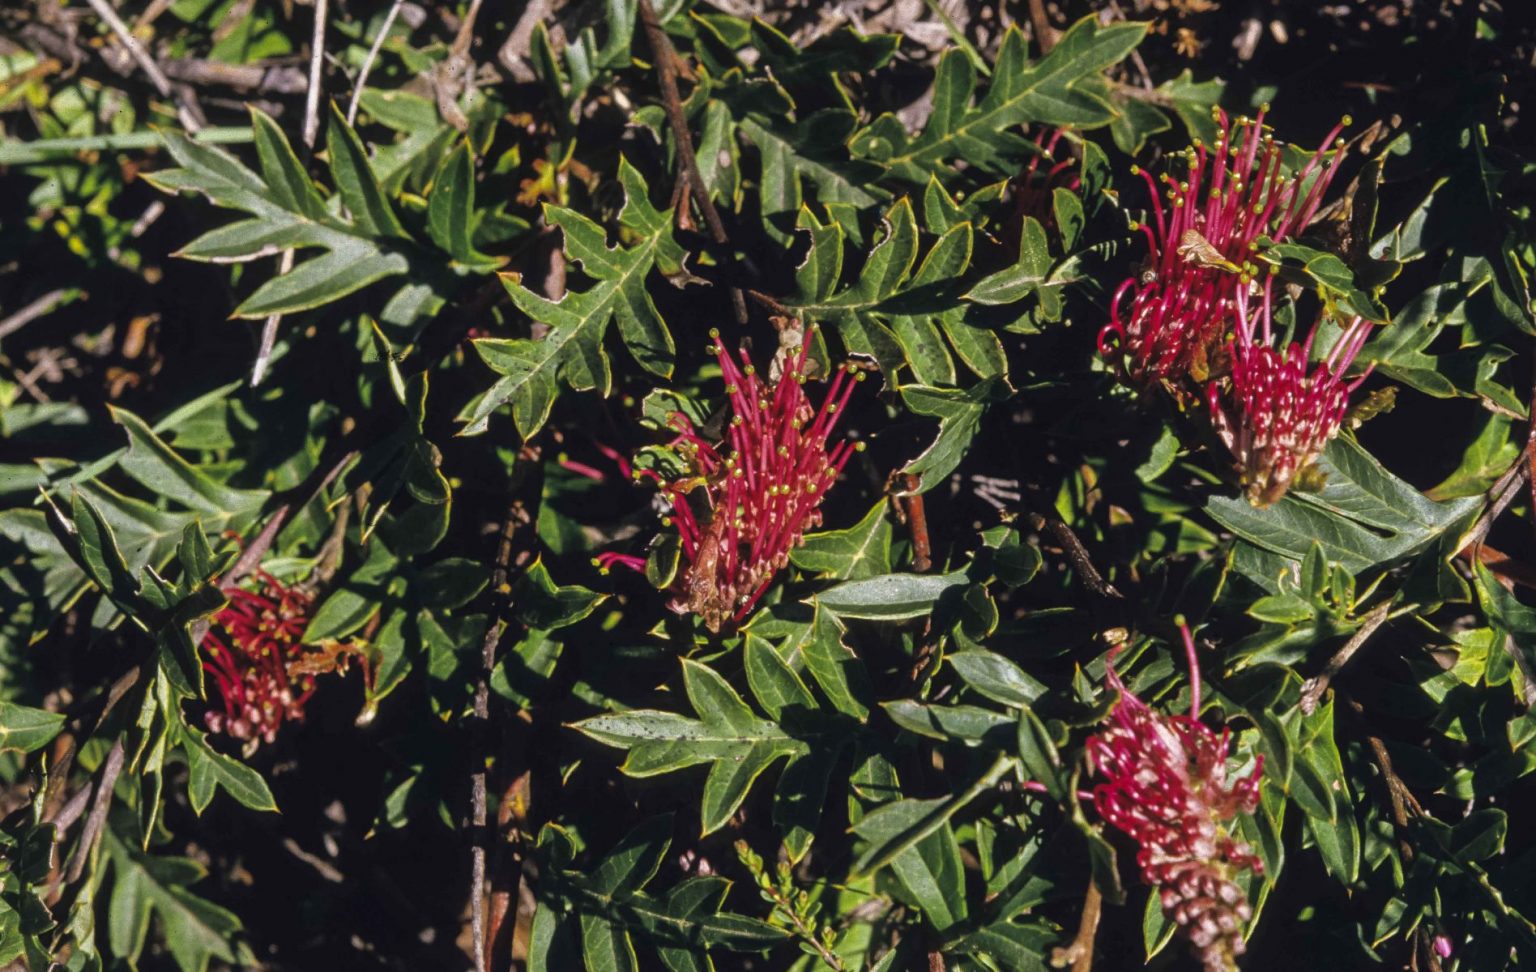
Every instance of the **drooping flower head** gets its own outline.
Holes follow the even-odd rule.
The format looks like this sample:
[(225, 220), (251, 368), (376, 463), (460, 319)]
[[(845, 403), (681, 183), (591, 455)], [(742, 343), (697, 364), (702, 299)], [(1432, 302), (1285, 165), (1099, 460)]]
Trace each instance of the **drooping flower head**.
[(258, 590), (228, 589), (229, 604), (217, 614), (201, 645), (204, 669), (218, 688), (222, 709), (210, 707), (205, 718), (209, 730), (216, 733), (222, 732), (253, 747), (261, 742), (272, 743), (284, 721), (302, 721), (305, 704), (314, 690), (314, 675), (299, 665), (305, 654), (302, 640), (313, 606), (313, 599), (302, 591), (284, 585), (267, 573), (257, 571)]
[(1262, 285), (1260, 304), (1252, 308), (1246, 287), (1237, 293), (1238, 324), (1231, 350), (1230, 396), (1223, 395), (1223, 383), (1213, 382), (1206, 388), (1214, 430), (1233, 456), (1241, 482), (1254, 506), (1269, 506), (1281, 497), (1301, 473), (1314, 465), (1328, 441), (1336, 435), (1347, 412), (1349, 396), (1370, 371), (1346, 383), (1343, 377), (1369, 336), (1372, 324), (1359, 316), (1352, 318), (1326, 356), (1314, 368), (1310, 356), (1317, 330), (1315, 326), (1303, 344), (1292, 343), (1277, 352), (1274, 348), (1271, 325), (1273, 277)]
[(1346, 116), (1302, 167), (1289, 175), (1283, 167), (1281, 146), (1263, 129), (1267, 105), (1255, 119), (1240, 117), (1234, 121), (1217, 108), (1213, 113), (1219, 127), (1214, 150), (1197, 141), (1183, 154), (1189, 168), (1184, 181), (1162, 174), (1163, 190), (1146, 170), (1132, 168), (1149, 186), (1153, 220), (1135, 226), (1146, 238), (1150, 251), (1140, 273), (1121, 284), (1112, 300), (1110, 321), (1099, 334), (1099, 351), (1106, 358), (1117, 362), (1127, 380), (1140, 389), (1189, 376), (1205, 381), (1209, 352), (1233, 323), (1236, 293), (1245, 286), (1239, 279), (1260, 236), (1279, 242), (1294, 237), (1310, 223), (1345, 154), (1341, 142), (1330, 161), (1326, 151), (1349, 120)]
[(808, 530), (820, 525), (820, 503), (857, 446), (846, 440), (834, 444), (829, 440), (857, 380), (864, 376), (850, 365), (835, 370), (819, 409), (813, 407), (805, 391), (809, 349), (814, 332), (808, 330), (799, 348), (784, 353), (779, 377), (765, 382), (749, 362), (739, 364), (716, 332), (711, 332), (732, 415), (723, 442), (710, 443), (678, 412), (671, 419), (679, 435), (674, 445), (691, 464), (690, 474), (667, 481), (645, 469), (638, 473), (654, 479), (672, 504), (671, 521), (678, 527), (684, 568), (672, 607), (700, 615), (712, 632), (747, 616)]
[(1170, 716), (1151, 709), (1127, 689), (1111, 665), (1106, 668), (1106, 680), (1120, 695), (1103, 729), (1086, 742), (1091, 765), (1105, 781), (1094, 788), (1094, 802), (1103, 819), (1131, 837), (1139, 846), (1137, 858), (1143, 881), (1155, 889), (1164, 913), (1178, 925), (1208, 972), (1230, 972), (1244, 949), (1243, 924), (1253, 914), (1238, 880), (1246, 872), (1262, 874), (1263, 864), (1247, 844), (1234, 836), (1229, 824), (1239, 814), (1253, 813), (1258, 805), (1262, 755), (1247, 776), (1229, 781), (1226, 767), (1231, 735), (1224, 727), (1219, 736), (1199, 720), (1200, 686), (1192, 638), (1186, 626), (1183, 633), (1192, 675), (1192, 704), (1188, 715)]

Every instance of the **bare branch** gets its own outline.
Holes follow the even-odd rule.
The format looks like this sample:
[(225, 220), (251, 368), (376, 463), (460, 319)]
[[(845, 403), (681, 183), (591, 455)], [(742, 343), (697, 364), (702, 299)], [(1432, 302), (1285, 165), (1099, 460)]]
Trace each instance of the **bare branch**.
[[(677, 145), (682, 171), (681, 176), (691, 187), (694, 201), (702, 213), (714, 243), (724, 246), (729, 242), (722, 220), (711, 198), (698, 166), (693, 142), (683, 110), (677, 82), (677, 56), (650, 0), (638, 0), (639, 16), (655, 59), (665, 111)], [(745, 324), (747, 320), (744, 296), (740, 288), (732, 286), (731, 293), (737, 324)]]
[[(316, 0), (315, 4), (302, 139), (306, 150), (306, 159), (313, 150), (318, 133), (319, 116), (329, 0)], [(250, 386), (255, 388), (264, 380), (275, 343), (277, 331), (282, 315), (273, 313), (264, 322), (257, 354), (252, 367)], [(278, 278), (292, 271), (295, 257), (294, 250), (284, 250), (279, 264)]]
[(172, 89), (170, 81), (144, 48), (142, 44), (132, 33), (128, 26), (105, 0), (87, 0), (88, 4), (109, 27), (162, 97), (172, 98)]
[(369, 73), (403, 5), (404, 0), (394, 0), (359, 70), (346, 114), (346, 120), (349, 125), (354, 124), (362, 93), (365, 88)]
[(55, 308), (68, 293), (68, 289), (60, 288), (39, 297), (0, 321), (0, 340), (8, 336), (40, 317), (44, 316)]
[(114, 742), (105, 760), (94, 793), (91, 809), (66, 875), (66, 881), (71, 884), (79, 880), (105, 825), (114, 787), (124, 762), (124, 747), (120, 735)]
[(1361, 626), (1337, 653), (1332, 657), (1319, 675), (1307, 681), (1303, 687), (1299, 708), (1305, 714), (1310, 714), (1315, 710), (1333, 677), (1337, 675), (1353, 656), (1388, 618), (1392, 605), (1390, 600), (1381, 604), (1368, 615)]

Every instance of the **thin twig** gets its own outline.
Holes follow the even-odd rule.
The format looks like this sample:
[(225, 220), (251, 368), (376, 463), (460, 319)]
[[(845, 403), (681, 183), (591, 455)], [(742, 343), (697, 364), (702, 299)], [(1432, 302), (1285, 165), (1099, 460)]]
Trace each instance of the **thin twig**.
[(1528, 458), (1534, 451), (1529, 440), (1526, 449), (1500, 477), (1485, 495), (1489, 498), (1490, 504), (1479, 517), (1473, 527), (1461, 540), (1453, 556), (1458, 555), (1464, 551), (1479, 546), (1493, 524), (1517, 495), (1521, 484), (1529, 475)]
[(1536, 512), (1536, 375), (1533, 375), (1531, 396), (1528, 405), (1528, 411), (1530, 415), (1530, 423), (1528, 427), (1527, 442), (1525, 447), (1526, 471), (1526, 477), (1529, 483), (1533, 512)]
[[(329, 0), (316, 0), (315, 4), (304, 118), (302, 132), (306, 163), (313, 150), (318, 135), (319, 117)], [(264, 380), (269, 364), (282, 314), (276, 313), (269, 316), (264, 322), (257, 354), (252, 367), (250, 386), (255, 388)], [(277, 276), (281, 277), (291, 272), (295, 261), (295, 250), (289, 249), (282, 253)]]
[(1047, 54), (1054, 46), (1059, 36), (1055, 28), (1051, 25), (1044, 8), (1043, 0), (1029, 0), (1028, 7), (1032, 26), (1042, 54)]
[[(676, 142), (682, 169), (682, 177), (690, 183), (695, 203), (702, 212), (713, 242), (723, 247), (729, 242), (722, 220), (712, 200), (699, 168), (692, 139), (684, 113), (677, 82), (678, 76), (676, 54), (650, 0), (638, 0), (639, 16), (655, 59), (665, 111)], [(747, 316), (742, 288), (732, 285), (731, 295), (737, 323), (746, 324)]]
[(346, 115), (348, 126), (354, 124), (362, 93), (373, 65), (403, 5), (404, 0), (394, 0), (360, 68), (354, 84)]
[(106, 23), (162, 97), (168, 98), (172, 97), (171, 83), (137, 38), (132, 33), (128, 26), (105, 0), (86, 0), (89, 5)]
[(1318, 676), (1308, 680), (1303, 687), (1299, 707), (1302, 713), (1309, 715), (1315, 710), (1333, 677), (1337, 675), (1353, 656), (1388, 618), (1393, 603), (1389, 599), (1377, 607), (1367, 616), (1361, 626), (1328, 662)]
[(55, 308), (69, 292), (66, 288), (61, 288), (49, 292), (39, 297), (0, 321), (0, 339), (5, 338), (40, 317), (44, 316)]
[(923, 496), (916, 491), (920, 485), (919, 477), (908, 474), (905, 478), (908, 494), (906, 498), (907, 514), (913, 548), (912, 553), (913, 570), (918, 573), (926, 573), (932, 566), (931, 545)]
[(485, 891), (488, 844), (487, 793), (487, 747), (489, 720), (489, 680), (495, 666), (497, 649), (506, 626), (501, 616), (507, 606), (506, 587), (514, 534), (519, 517), (519, 511), (515, 504), (506, 512), (492, 576), (492, 591), (495, 605), (481, 649), (481, 667), (477, 676), (473, 706), (473, 734), (471, 788), (472, 869), (470, 895), (474, 966), (477, 972), (487, 972), (486, 910)]
[(87, 784), (82, 786), (76, 794), (68, 800), (50, 822), (55, 826), (56, 839), (60, 839), (68, 831), (84, 812), (86, 807), (89, 803), (92, 790), (91, 786)]
[(124, 763), (124, 747), (120, 735), (114, 742), (105, 760), (94, 793), (91, 809), (66, 875), (66, 882), (72, 884), (79, 880), (83, 872), (86, 862), (91, 855), (104, 827), (116, 781)]
[(1072, 972), (1090, 972), (1092, 967), (1096, 932), (1102, 913), (1102, 894), (1090, 876), (1084, 899), (1078, 931), (1071, 943), (1064, 947), (1055, 949), (1051, 957), (1051, 964), (1060, 969), (1070, 963)]
[(325, 52), (325, 39), (328, 16), (329, 0), (316, 0), (315, 4), (304, 120), (302, 135), (305, 146), (312, 150), (318, 133), (318, 119), (322, 88), (322, 70)]
[(1123, 595), (1099, 573), (1093, 564), (1087, 550), (1069, 526), (1059, 518), (1033, 513), (1030, 517), (1032, 527), (1037, 530), (1044, 529), (1051, 533), (1063, 549), (1068, 559), (1090, 590), (1101, 597), (1123, 599)]

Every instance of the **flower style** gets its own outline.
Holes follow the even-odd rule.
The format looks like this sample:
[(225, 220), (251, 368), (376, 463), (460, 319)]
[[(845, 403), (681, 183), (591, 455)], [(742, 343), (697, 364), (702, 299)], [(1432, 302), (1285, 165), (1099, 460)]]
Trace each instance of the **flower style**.
[(309, 595), (281, 583), (266, 572), (257, 572), (259, 590), (228, 589), (229, 604), (215, 616), (213, 625), (201, 643), (204, 671), (216, 681), (224, 710), (210, 708), (205, 718), (210, 732), (223, 732), (253, 748), (261, 742), (272, 743), (284, 721), (302, 721), (305, 704), (314, 690), (314, 675), (301, 664), (304, 654), (302, 639), (314, 603)]
[[(1055, 225), (1054, 190), (1060, 187), (1076, 193), (1082, 186), (1080, 173), (1076, 170), (1077, 160), (1070, 155), (1058, 160), (1054, 154), (1065, 134), (1065, 129), (1057, 128), (1036, 135), (1032, 143), (1039, 149), (1033, 154), (1015, 182), (1015, 209), (1018, 223), (1022, 223), (1024, 217), (1034, 218), (1047, 228)], [(1008, 238), (1017, 238), (1017, 232), (1010, 232)]]
[[(1247, 289), (1237, 292), (1238, 325), (1230, 356), (1232, 409), (1223, 406), (1222, 384), (1214, 381), (1206, 388), (1214, 431), (1231, 452), (1250, 502), (1264, 508), (1280, 498), (1300, 474), (1313, 467), (1327, 442), (1337, 434), (1347, 412), (1349, 396), (1368, 375), (1369, 370), (1347, 383), (1342, 377), (1358, 355), (1370, 333), (1372, 323), (1357, 316), (1350, 321), (1325, 358), (1309, 372), (1312, 345), (1318, 331), (1315, 326), (1304, 344), (1292, 343), (1277, 353), (1272, 347), (1271, 325), (1273, 277), (1265, 281), (1257, 314), (1251, 314)], [(1259, 334), (1255, 335), (1255, 323), (1261, 325)]]
[[(831, 446), (829, 438), (857, 381), (864, 377), (850, 365), (836, 369), (819, 410), (812, 407), (804, 389), (808, 350), (814, 331), (808, 331), (800, 347), (783, 355), (781, 375), (773, 382), (763, 382), (750, 362), (740, 366), (715, 331), (710, 332), (723, 375), (732, 415), (724, 443), (708, 443), (679, 412), (670, 419), (679, 434), (674, 444), (692, 465), (695, 474), (667, 481), (648, 469), (636, 473), (654, 479), (671, 502), (686, 567), (672, 605), (677, 611), (698, 613), (712, 632), (747, 616), (809, 529), (820, 524), (819, 504), (857, 446), (845, 440)], [(696, 512), (688, 496), (697, 490), (704, 494), (703, 510)]]
[(1200, 686), (1192, 638), (1186, 626), (1183, 634), (1192, 674), (1192, 701), (1189, 715), (1171, 717), (1152, 710), (1126, 688), (1112, 667), (1107, 667), (1106, 680), (1120, 695), (1105, 728), (1087, 741), (1087, 751), (1094, 769), (1107, 780), (1094, 788), (1094, 801), (1101, 817), (1140, 844), (1137, 859), (1144, 882), (1156, 889), (1165, 914), (1178, 925), (1209, 972), (1229, 972), (1245, 949), (1241, 926), (1253, 913), (1237, 880), (1245, 871), (1262, 875), (1263, 863), (1247, 844), (1233, 836), (1227, 825), (1238, 813), (1251, 813), (1257, 808), (1262, 755), (1248, 776), (1228, 782), (1226, 766), (1231, 734), (1224, 727), (1219, 736), (1199, 720)]
[(1240, 279), (1260, 236), (1279, 242), (1295, 236), (1310, 223), (1345, 154), (1341, 141), (1331, 160), (1325, 160), (1327, 149), (1350, 119), (1344, 118), (1300, 170), (1288, 176), (1281, 167), (1281, 148), (1263, 128), (1267, 105), (1255, 119), (1231, 119), (1217, 108), (1213, 113), (1220, 129), (1213, 152), (1197, 140), (1184, 154), (1188, 164), (1187, 178), (1179, 182), (1164, 174), (1168, 207), (1151, 174), (1135, 166), (1132, 171), (1146, 181), (1153, 205), (1153, 223), (1133, 226), (1146, 236), (1150, 252), (1140, 274), (1121, 283), (1112, 300), (1110, 321), (1099, 333), (1099, 351), (1106, 359), (1117, 360), (1127, 380), (1140, 389), (1189, 376), (1205, 381), (1211, 349), (1232, 323), (1235, 295), (1247, 285)]

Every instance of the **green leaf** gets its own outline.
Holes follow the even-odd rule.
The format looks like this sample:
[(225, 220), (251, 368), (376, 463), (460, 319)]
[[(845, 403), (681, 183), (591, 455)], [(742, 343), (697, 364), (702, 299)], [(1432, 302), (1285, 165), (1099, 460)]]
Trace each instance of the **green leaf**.
[(868, 842), (851, 868), (856, 875), (869, 875), (895, 860), (898, 856), (940, 829), (962, 808), (997, 784), (1001, 778), (1016, 769), (1016, 760), (1000, 755), (989, 770), (963, 791), (957, 791), (948, 797), (922, 800), (902, 799), (885, 804), (872, 811), (855, 824), (854, 831)]
[(953, 829), (947, 821), (893, 858), (890, 866), (905, 890), (922, 910), (924, 915), (936, 931), (942, 933), (968, 917), (965, 889), (965, 875)]
[(1345, 317), (1358, 316), (1377, 321), (1389, 321), (1388, 312), (1379, 302), (1355, 283), (1353, 272), (1337, 255), (1296, 243), (1275, 243), (1262, 238), (1256, 255), (1285, 272), (1299, 275), (1316, 287), (1327, 304)]
[(375, 176), (366, 151), (356, 133), (346, 122), (337, 105), (332, 101), (327, 130), (327, 149), (328, 163), (342, 200), (354, 224), (363, 235), (374, 238), (385, 237), (405, 239), (407, 235)]
[(525, 289), (514, 274), (501, 279), (514, 304), (531, 319), (551, 326), (544, 339), (484, 339), (473, 342), (485, 363), (503, 377), (462, 412), (463, 436), (484, 432), (491, 414), (509, 402), (519, 434), (526, 438), (537, 432), (547, 418), (562, 380), (574, 390), (609, 392), (612, 378), (602, 343), (610, 320), (616, 321), (627, 349), (644, 369), (663, 378), (671, 375), (675, 348), (669, 331), (660, 317), (645, 283), (652, 269), (681, 275), (683, 252), (671, 235), (671, 211), (658, 211), (649, 203), (647, 187), (637, 170), (621, 159), (619, 176), (627, 197), (619, 222), (637, 238), (633, 246), (609, 248), (602, 228), (574, 210), (547, 206), (546, 219), (563, 230), (565, 253), (598, 283), (584, 292), (569, 291), (556, 303)]
[(274, 203), (283, 209), (300, 214), (311, 220), (323, 223), (329, 220), (323, 201), (281, 129), (271, 117), (253, 106), (250, 110), (252, 129), (266, 191)]
[(704, 763), (712, 764), (703, 789), (701, 815), (705, 835), (724, 825), (739, 806), (755, 778), (778, 758), (807, 751), (806, 742), (790, 737), (776, 723), (758, 718), (729, 684), (709, 667), (687, 659), (682, 661), (686, 693), (698, 719), (656, 710), (635, 710), (590, 718), (575, 724), (575, 728), (599, 742), (629, 751), (622, 771), (634, 777), (653, 776)]
[(478, 251), (473, 244), (473, 220), (476, 212), (474, 163), (467, 143), (461, 142), (457, 148), (443, 160), (435, 178), (428, 200), (427, 232), (429, 237), (458, 263), (473, 270), (488, 271), (505, 263), (505, 258), (490, 257)]
[(921, 186), (931, 173), (948, 171), (942, 161), (963, 158), (969, 166), (1000, 175), (1015, 175), (1016, 163), (1030, 151), (1027, 142), (1013, 130), (1030, 122), (1087, 129), (1108, 124), (1117, 116), (1115, 110), (1095, 89), (1102, 72), (1132, 51), (1145, 33), (1145, 23), (1122, 23), (1103, 26), (1092, 15), (1078, 21), (1060, 37), (1050, 53), (1030, 63), (1025, 40), (1016, 27), (1006, 32), (993, 70), (991, 86), (979, 102), (972, 103), (976, 85), (975, 71), (962, 51), (951, 49), (941, 58), (934, 83), (933, 110), (925, 129), (909, 141), (899, 127), (875, 125), (882, 138), (872, 140), (870, 128), (853, 137), (854, 150), (889, 165), (893, 176)]
[(1045, 686), (1000, 654), (982, 649), (975, 649), (946, 655), (946, 659), (960, 677), (973, 689), (989, 699), (1027, 711), (1045, 690)]
[(216, 785), (221, 787), (244, 806), (254, 810), (277, 812), (277, 805), (263, 777), (255, 770), (236, 759), (217, 752), (207, 743), (203, 733), (190, 727), (183, 727), (182, 736), (189, 766), (189, 793), (194, 812), (200, 815), (211, 802)]
[(921, 482), (916, 492), (924, 492), (943, 482), (959, 465), (977, 432), (988, 405), (1009, 398), (1013, 390), (1003, 378), (990, 378), (964, 390), (937, 388), (919, 385), (908, 385), (899, 389), (903, 402), (911, 412), (939, 419), (939, 430), (933, 441), (919, 456), (908, 463), (902, 470), (905, 475), (917, 476)]
[(776, 722), (783, 722), (785, 709), (798, 709), (804, 712), (814, 712), (817, 707), (814, 699), (797, 674), (783, 660), (766, 640), (748, 632), (744, 646), (744, 665), (749, 685), (760, 707)]
[(146, 177), (165, 192), (197, 191), (219, 207), (244, 211), (254, 217), (214, 229), (185, 246), (179, 255), (191, 259), (224, 262), (247, 261), (276, 254), (284, 249), (317, 247), (326, 251), (321, 257), (298, 264), (291, 272), (264, 282), (234, 312), (237, 317), (256, 318), (308, 309), (335, 301), (383, 277), (406, 272), (412, 265), (403, 251), (389, 248), (406, 237), (372, 174), (360, 143), (352, 132), (333, 117), (329, 142), (332, 171), (340, 174), (339, 193), (351, 214), (351, 221), (316, 205), (318, 197), (279, 127), (258, 110), (253, 110), (253, 129), (265, 179), (222, 150), (170, 131), (163, 134), (164, 144), (180, 166)]
[(143, 950), (152, 912), (163, 927), (165, 944), (181, 972), (205, 972), (212, 959), (235, 964), (236, 956), (232, 944), (241, 927), (235, 915), (192, 893), (187, 887), (205, 878), (204, 866), (182, 857), (160, 857), (144, 854), (121, 840), (109, 825), (103, 832), (103, 846), (111, 863), (114, 879), (108, 907), (108, 936), (112, 952), (134, 963)]
[[(475, 598), (489, 583), (490, 578), (484, 564), (467, 558), (450, 557), (428, 566), (415, 578), (412, 593), (419, 602), (438, 613), (463, 606)], [(559, 601), (561, 595), (552, 592), (582, 590), (569, 588), (551, 588), (539, 590), (534, 597), (553, 596)], [(569, 608), (569, 600), (562, 604)], [(543, 579), (548, 583), (547, 572)]]
[(351, 238), (336, 240), (336, 245), (326, 254), (298, 265), (290, 272), (264, 283), (236, 309), (234, 316), (251, 319), (312, 309), (337, 300), (383, 278), (406, 272), (410, 266), (405, 256), (398, 253), (383, 252), (370, 242)]
[(814, 602), (841, 617), (865, 619), (892, 620), (924, 616), (931, 613), (940, 599), (947, 593), (970, 582), (963, 572), (941, 575), (907, 574), (888, 574), (840, 583), (816, 596)]
[(945, 950), (949, 954), (971, 956), (992, 961), (1007, 972), (1045, 972), (1054, 966), (1046, 960), (1052, 948), (1061, 938), (1061, 933), (1043, 924), (1017, 924), (1008, 920), (991, 924), (965, 936)]
[(0, 752), (8, 751), (26, 753), (39, 749), (52, 740), (64, 727), (65, 715), (0, 700)]
[(213, 517), (228, 517), (251, 512), (262, 504), (269, 494), (263, 490), (241, 490), (218, 482), (190, 464), (163, 442), (143, 420), (125, 409), (112, 407), (110, 413), (113, 421), (122, 426), (128, 437), (128, 450), (119, 461), (119, 467), (155, 495), (166, 497), (194, 511)]
[(907, 731), (943, 741), (956, 740), (979, 742), (990, 734), (1008, 729), (1014, 724), (1008, 717), (991, 710), (969, 705), (926, 705), (910, 700), (896, 700), (880, 703), (894, 723)]
[(1214, 520), (1252, 544), (1300, 562), (1315, 542), (1320, 545), (1326, 558), (1353, 573), (1411, 556), (1465, 520), (1481, 503), (1475, 496), (1437, 504), (1389, 473), (1353, 441), (1340, 437), (1329, 444), (1319, 465), (1327, 480), (1325, 488), (1315, 493), (1291, 492), (1268, 510), (1255, 509), (1245, 501), (1223, 497), (1212, 498), (1205, 508)]
[[(852, 112), (826, 108), (787, 128), (757, 112), (742, 115), (737, 122), (738, 131), (759, 150), (762, 165), (761, 202), (764, 229), (781, 244), (789, 243), (793, 221), (803, 204), (803, 183), (814, 184), (820, 203), (845, 202), (861, 209), (871, 207), (889, 196), (875, 185), (882, 167), (850, 158), (845, 144), (857, 121)], [(727, 99), (727, 105), (736, 105), (741, 99)]]
[(559, 586), (554, 583), (540, 559), (534, 562), (515, 586), (512, 596), (515, 614), (519, 621), (531, 628), (545, 630), (552, 630), (572, 624), (589, 616), (605, 596), (576, 585)]
[(859, 579), (889, 572), (891, 568), (891, 541), (893, 530), (885, 514), (887, 503), (882, 499), (855, 525), (844, 530), (825, 531), (807, 535), (801, 546), (791, 552), (790, 559), (800, 569), (813, 572), (823, 577), (841, 580)]

